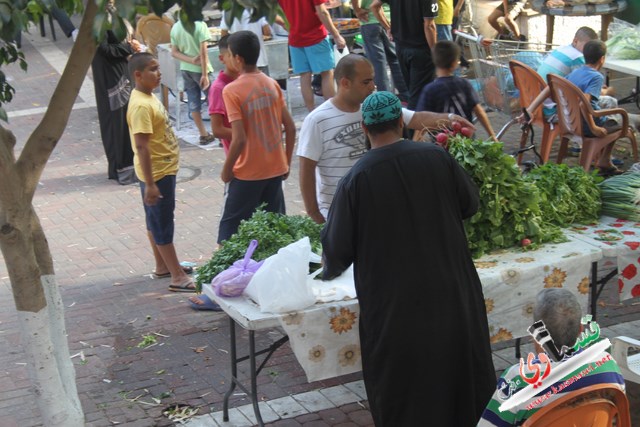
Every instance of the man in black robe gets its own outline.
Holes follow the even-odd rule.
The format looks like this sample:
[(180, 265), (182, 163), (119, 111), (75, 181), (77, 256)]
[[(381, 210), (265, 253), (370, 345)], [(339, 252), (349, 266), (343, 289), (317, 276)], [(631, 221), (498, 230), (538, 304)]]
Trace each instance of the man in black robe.
[(128, 71), (128, 57), (138, 50), (129, 42), (119, 40), (110, 29), (98, 47), (92, 63), (92, 68), (101, 137), (108, 163), (108, 178), (115, 180), (124, 185), (137, 182), (133, 168), (133, 154), (126, 117), (127, 109), (131, 87)]
[(448, 153), (435, 144), (413, 142), (402, 139), (403, 124), (399, 99), (388, 92), (376, 92), (367, 97), (362, 106), (363, 127), (372, 147), (341, 180), (329, 211), (327, 223), (322, 233), (326, 279), (336, 277), (353, 262), (356, 288), (360, 305), (360, 334), (364, 381), (374, 421), (377, 427), (425, 426), (452, 427), (475, 426), (495, 388), (496, 380), (492, 359), (484, 300), (480, 282), (469, 251), (462, 221), (477, 212), (479, 198), (478, 190), (473, 181)]

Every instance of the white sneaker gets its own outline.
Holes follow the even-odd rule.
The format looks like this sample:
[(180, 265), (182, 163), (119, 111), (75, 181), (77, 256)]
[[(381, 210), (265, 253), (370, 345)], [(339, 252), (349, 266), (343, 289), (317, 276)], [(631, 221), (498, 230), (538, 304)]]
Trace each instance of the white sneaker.
[(71, 34), (72, 40), (75, 42), (77, 38), (79, 30), (78, 29), (74, 29)]

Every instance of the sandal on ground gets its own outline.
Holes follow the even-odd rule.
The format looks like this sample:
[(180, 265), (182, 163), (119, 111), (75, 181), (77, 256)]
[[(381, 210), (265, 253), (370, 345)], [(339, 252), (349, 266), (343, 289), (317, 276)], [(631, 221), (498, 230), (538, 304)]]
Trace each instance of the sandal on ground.
[(208, 134), (204, 136), (200, 136), (199, 141), (200, 145), (207, 145), (215, 140), (215, 136), (211, 134)]
[(614, 166), (610, 167), (597, 167), (599, 175), (605, 177), (620, 175), (624, 173), (625, 172), (621, 170)]
[(195, 296), (189, 298), (189, 302), (192, 308), (192, 309), (200, 311), (222, 311), (221, 307), (207, 296), (203, 294)]
[[(168, 272), (160, 274), (153, 272), (152, 271), (151, 276), (154, 279), (160, 279), (172, 277), (170, 272)], [(188, 275), (193, 273), (193, 268), (190, 266), (183, 266), (181, 267), (185, 274), (189, 274)]]
[(194, 282), (189, 278), (183, 282), (179, 284), (171, 284), (168, 289), (169, 291), (174, 292), (194, 293), (196, 292), (196, 288)]

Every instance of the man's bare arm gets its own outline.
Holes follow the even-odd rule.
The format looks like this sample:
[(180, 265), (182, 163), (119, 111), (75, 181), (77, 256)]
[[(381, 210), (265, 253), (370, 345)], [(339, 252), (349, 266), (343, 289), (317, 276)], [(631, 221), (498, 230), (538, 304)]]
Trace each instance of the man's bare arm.
[(330, 15), (324, 4), (320, 4), (315, 6), (316, 13), (318, 17), (328, 31), (333, 35), (334, 41), (338, 49), (344, 49), (346, 45), (346, 42), (332, 22)]
[(437, 41), (437, 35), (436, 26), (435, 22), (433, 18), (424, 18), (424, 22), (423, 25), (424, 29), (425, 37), (430, 49), (434, 48)]
[(316, 223), (321, 224), (325, 222), (325, 218), (320, 212), (317, 201), (316, 184), (316, 172), (317, 162), (305, 157), (299, 156), (299, 175), (300, 189), (306, 211), (308, 216), (313, 219)]
[(242, 120), (236, 120), (231, 123), (232, 129), (232, 137), (228, 155), (224, 163), (223, 169), (221, 173), (221, 180), (226, 183), (231, 181), (233, 178), (233, 168), (238, 158), (242, 152), (246, 144), (246, 135)]

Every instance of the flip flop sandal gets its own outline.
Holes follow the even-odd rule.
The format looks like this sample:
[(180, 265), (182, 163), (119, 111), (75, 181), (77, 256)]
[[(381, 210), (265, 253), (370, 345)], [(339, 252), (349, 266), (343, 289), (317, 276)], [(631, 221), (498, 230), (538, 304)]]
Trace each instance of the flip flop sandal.
[[(169, 272), (161, 274), (158, 274), (152, 271), (151, 276), (154, 279), (158, 279), (167, 278), (171, 277), (171, 273)], [(192, 274), (193, 272), (193, 267), (189, 266), (182, 266), (182, 270), (183, 270), (185, 274)]]
[[(210, 299), (207, 295), (201, 294), (201, 295), (189, 298), (189, 302), (192, 308), (193, 309), (199, 311), (223, 311), (221, 307), (216, 303)], [(202, 303), (196, 303), (191, 299), (197, 299)]]
[(169, 286), (168, 290), (172, 292), (193, 293), (197, 292), (196, 291), (195, 285), (191, 279), (188, 279), (188, 280), (178, 285), (173, 285), (173, 284)]
[(624, 173), (624, 171), (619, 169), (615, 167), (601, 167), (600, 166), (598, 175), (605, 177), (620, 175)]

